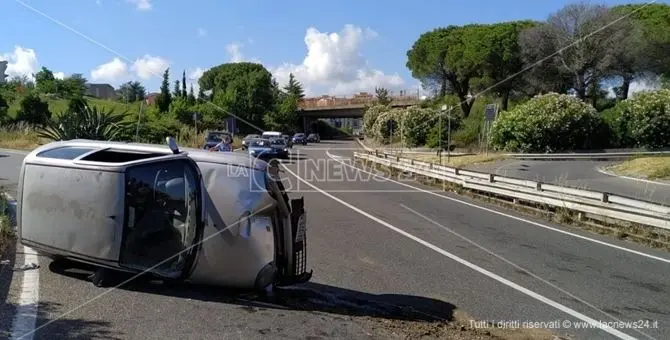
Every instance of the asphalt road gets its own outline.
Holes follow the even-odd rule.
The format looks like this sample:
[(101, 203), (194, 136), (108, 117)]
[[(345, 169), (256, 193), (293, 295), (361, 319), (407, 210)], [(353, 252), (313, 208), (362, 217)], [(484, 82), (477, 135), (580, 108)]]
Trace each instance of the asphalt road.
[(614, 176), (600, 172), (596, 169), (615, 163), (617, 161), (594, 161), (586, 160), (552, 161), (510, 160), (501, 161), (471, 166), (469, 169), (497, 174), (503, 176), (513, 177), (578, 188), (610, 193), (665, 204), (670, 204), (670, 184), (655, 184), (649, 182)]
[[(670, 255), (618, 240), (531, 219), (520, 219), (517, 214), (454, 195), (424, 192), (428, 188), (409, 182), (411, 187), (377, 178), (341, 164), (351, 158), (353, 143), (344, 141), (325, 141), (316, 145), (297, 147), (305, 159), (287, 163), (284, 176), (293, 195), (304, 194), (308, 211), (308, 265), (316, 270), (312, 282), (296, 289), (290, 300), (280, 306), (265, 305), (231, 295), (222, 290), (199, 287), (169, 287), (139, 283), (120, 289), (97, 288), (75, 271), (57, 274), (49, 270), (47, 259), (40, 259), (39, 300), (37, 339), (62, 338), (147, 338), (250, 339), (273, 338), (306, 339), (385, 339), (392, 336), (369, 317), (397, 318), (399, 307), (410, 319), (421, 322), (432, 317), (449, 318), (458, 309), (479, 320), (540, 321), (570, 320), (576, 322), (587, 317), (604, 322), (650, 320), (647, 328), (615, 328), (633, 338), (668, 339), (670, 335)], [(2, 269), (3, 282), (10, 282), (5, 305), (0, 312), (0, 328), (8, 329), (20, 286), (20, 272)], [(0, 152), (0, 185), (5, 185), (12, 194), (22, 156)], [(554, 329), (556, 334), (579, 339), (609, 339), (617, 337), (603, 330), (570, 328)], [(17, 253), (16, 263), (22, 263), (22, 254)]]

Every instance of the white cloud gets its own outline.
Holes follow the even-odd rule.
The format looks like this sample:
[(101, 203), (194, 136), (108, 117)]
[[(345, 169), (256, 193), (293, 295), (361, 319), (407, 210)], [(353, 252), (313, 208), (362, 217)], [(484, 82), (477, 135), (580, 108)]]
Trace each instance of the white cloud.
[(57, 79), (61, 79), (61, 80), (65, 78), (65, 76), (64, 72), (55, 72), (53, 73), (55, 78)]
[(244, 57), (241, 52), (241, 45), (236, 43), (231, 43), (226, 46), (226, 50), (227, 52), (230, 56), (230, 61), (233, 62), (240, 62), (244, 60)]
[(145, 80), (149, 79), (153, 77), (158, 77), (162, 76), (163, 72), (169, 67), (169, 63), (166, 59), (149, 55), (146, 55), (141, 58), (137, 59), (134, 63), (131, 68), (137, 75), (139, 77)]
[(365, 29), (352, 25), (345, 25), (341, 32), (335, 33), (320, 32), (314, 26), (307, 29), (304, 39), (307, 49), (307, 53), (302, 64), (285, 64), (270, 70), (280, 84), (284, 85), (288, 80), (289, 74), (293, 73), (297, 80), (302, 83), (308, 95), (321, 94), (324, 93), (312, 93), (315, 87), (324, 88), (332, 95), (350, 95), (362, 91), (372, 92), (375, 87), (385, 87), (391, 90), (400, 89), (405, 82), (398, 74), (388, 75), (381, 71), (371, 68), (361, 53), (361, 48), (364, 42), (379, 36), (373, 29)]
[[(638, 92), (658, 90), (661, 85), (660, 77), (651, 77), (653, 78), (645, 79), (635, 80), (631, 82), (628, 95), (629, 97)], [(613, 88), (621, 85), (621, 81), (618, 81), (614, 84), (606, 85), (606, 89), (608, 93), (607, 97), (611, 98), (615, 98), (616, 96)]]
[(137, 9), (138, 10), (142, 11), (146, 11), (151, 10), (152, 7), (151, 0), (125, 0), (128, 2), (135, 5)]
[(197, 30), (197, 34), (199, 37), (203, 37), (207, 35), (207, 31), (203, 28), (198, 28)]
[(7, 53), (0, 55), (0, 60), (7, 61), (7, 69), (5, 72), (8, 76), (10, 78), (17, 76), (26, 76), (31, 79), (34, 79), (33, 74), (39, 71), (39, 65), (36, 54), (35, 49), (26, 48), (16, 45), (13, 52)]
[(102, 1), (100, 0), (96, 0), (96, 4), (100, 7), (102, 7)]
[(127, 76), (128, 72), (127, 64), (125, 63), (117, 57), (116, 57), (109, 62), (100, 65), (91, 71), (91, 79), (94, 81), (102, 81), (115, 82)]
[(202, 68), (198, 67), (194, 69), (187, 71), (187, 79), (189, 83), (189, 86), (193, 86), (196, 97), (199, 90), (199, 85), (198, 81), (202, 76), (205, 70)]

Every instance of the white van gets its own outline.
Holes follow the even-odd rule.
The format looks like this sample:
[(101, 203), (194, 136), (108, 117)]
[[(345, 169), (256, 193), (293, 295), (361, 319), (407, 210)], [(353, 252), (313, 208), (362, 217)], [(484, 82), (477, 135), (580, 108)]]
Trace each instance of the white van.
[(280, 138), (282, 137), (282, 133), (281, 132), (271, 131), (266, 131), (262, 133), (261, 138), (267, 139), (272, 138)]

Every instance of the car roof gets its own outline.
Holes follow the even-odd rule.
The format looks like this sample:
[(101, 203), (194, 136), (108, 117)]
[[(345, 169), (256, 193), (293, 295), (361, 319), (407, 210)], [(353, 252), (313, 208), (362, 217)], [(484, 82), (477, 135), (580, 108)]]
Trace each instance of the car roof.
[(266, 135), (279, 135), (283, 134), (281, 132), (273, 131), (266, 131), (261, 134)]
[[(81, 158), (94, 153), (110, 149), (116, 151), (134, 153), (149, 153), (157, 155), (149, 158), (161, 157), (173, 155), (172, 150), (166, 145), (124, 142), (77, 139), (76, 140), (60, 141), (53, 142), (40, 146), (29, 153), (24, 159), (24, 163), (47, 163), (51, 161), (61, 164), (64, 162), (76, 163)], [(231, 152), (210, 152), (202, 149), (185, 147), (179, 147), (180, 155), (185, 155), (196, 162), (202, 162), (234, 165), (263, 170), (267, 167), (267, 163), (261, 160), (249, 157), (247, 154)], [(38, 154), (47, 151), (66, 147), (91, 149), (89, 151), (71, 159), (58, 159), (38, 156)], [(99, 165), (113, 167), (123, 167), (133, 162), (120, 163), (99, 161), (101, 162), (94, 162)]]

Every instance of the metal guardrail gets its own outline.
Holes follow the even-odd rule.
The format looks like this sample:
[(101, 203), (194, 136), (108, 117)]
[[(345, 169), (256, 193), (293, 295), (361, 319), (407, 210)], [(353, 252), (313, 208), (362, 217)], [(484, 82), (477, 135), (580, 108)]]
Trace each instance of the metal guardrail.
[(549, 153), (543, 154), (506, 154), (505, 156), (510, 158), (530, 160), (559, 160), (582, 159), (590, 160), (601, 159), (624, 159), (632, 157), (645, 156), (649, 156), (670, 155), (670, 151), (638, 151), (636, 152), (617, 152), (595, 153), (569, 153), (553, 154)]
[(670, 230), (670, 207), (659, 204), (607, 193), (565, 187), (538, 182), (506, 177), (493, 174), (464, 170), (392, 155), (383, 154), (370, 150), (365, 152), (354, 152), (354, 159), (360, 159), (370, 161), (400, 170), (454, 183), (466, 188), (536, 203), (545, 204), (556, 207), (560, 207), (588, 214), (631, 222)]

